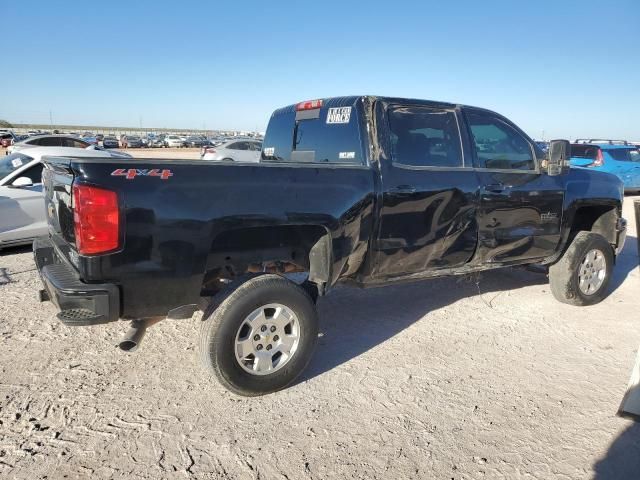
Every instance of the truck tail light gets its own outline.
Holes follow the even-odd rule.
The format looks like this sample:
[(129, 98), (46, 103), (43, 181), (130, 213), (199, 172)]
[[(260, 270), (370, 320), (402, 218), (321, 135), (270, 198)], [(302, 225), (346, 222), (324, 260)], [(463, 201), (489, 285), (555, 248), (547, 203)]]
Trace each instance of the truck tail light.
[(591, 167), (600, 167), (604, 165), (604, 159), (602, 151), (599, 147), (598, 149), (596, 159), (590, 164), (586, 166)]
[(84, 255), (90, 255), (108, 252), (117, 249), (119, 245), (120, 229), (120, 219), (117, 194), (112, 191), (81, 184), (74, 184), (72, 189), (73, 195), (74, 226), (77, 251)]
[(296, 105), (295, 110), (297, 111), (312, 110), (316, 109), (321, 108), (323, 104), (323, 100), (321, 99), (316, 99), (318, 100), (313, 100), (301, 102)]

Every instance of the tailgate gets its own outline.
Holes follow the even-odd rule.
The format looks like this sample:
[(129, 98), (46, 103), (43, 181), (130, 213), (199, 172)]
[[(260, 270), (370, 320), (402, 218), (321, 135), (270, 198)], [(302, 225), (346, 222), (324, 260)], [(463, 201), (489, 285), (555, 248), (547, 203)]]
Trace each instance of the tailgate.
[(44, 157), (43, 162), (44, 166), (43, 173), (43, 189), (48, 226), (51, 237), (59, 253), (69, 261), (72, 256), (76, 256), (75, 247), (74, 225), (72, 205), (72, 185), (74, 178), (70, 158)]

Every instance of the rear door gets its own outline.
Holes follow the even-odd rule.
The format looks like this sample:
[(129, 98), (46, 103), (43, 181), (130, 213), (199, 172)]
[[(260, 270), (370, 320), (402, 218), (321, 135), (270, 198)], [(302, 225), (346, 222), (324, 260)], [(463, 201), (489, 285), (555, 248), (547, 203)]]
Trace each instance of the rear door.
[(532, 141), (514, 125), (504, 118), (483, 110), (465, 108), (465, 117), (474, 149), (476, 165), (481, 187), (478, 215), (479, 235), (478, 249), (473, 261), (504, 263), (540, 258), (553, 254), (560, 239), (560, 228), (563, 210), (564, 189), (563, 176), (550, 176), (540, 170), (542, 155), (534, 146)]
[(471, 259), (476, 247), (478, 232), (476, 217), (479, 183), (470, 158), (465, 157), (459, 121), (459, 112), (454, 108), (435, 108), (418, 105), (389, 105), (385, 108), (378, 104), (376, 108), (384, 110), (378, 129), (383, 143), (391, 158), (381, 164), (382, 200), (376, 246), (376, 255), (373, 275), (381, 279), (421, 273), (426, 270), (459, 267)]

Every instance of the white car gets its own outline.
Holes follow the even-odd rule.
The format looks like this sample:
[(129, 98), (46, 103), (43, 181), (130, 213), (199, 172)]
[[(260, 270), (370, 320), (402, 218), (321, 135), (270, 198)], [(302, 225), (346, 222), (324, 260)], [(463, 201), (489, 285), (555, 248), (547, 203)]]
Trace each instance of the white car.
[(99, 157), (113, 158), (112, 152), (95, 149), (81, 149), (69, 147), (33, 147), (4, 156), (0, 156), (0, 249), (9, 246), (30, 243), (34, 238), (48, 234), (45, 207), (42, 191), (42, 157), (47, 156)]
[(36, 135), (19, 142), (15, 143), (7, 148), (7, 154), (9, 154), (24, 150), (25, 148), (44, 147), (59, 147), (82, 148), (86, 148), (90, 146), (90, 143), (72, 136), (64, 135)]
[(174, 135), (167, 135), (165, 138), (164, 143), (165, 141), (165, 146), (171, 148), (182, 147), (184, 142), (182, 138), (180, 136)]
[(201, 150), (201, 160), (247, 162), (258, 163), (260, 160), (262, 146), (262, 142), (251, 140), (231, 140), (216, 146), (203, 147)]

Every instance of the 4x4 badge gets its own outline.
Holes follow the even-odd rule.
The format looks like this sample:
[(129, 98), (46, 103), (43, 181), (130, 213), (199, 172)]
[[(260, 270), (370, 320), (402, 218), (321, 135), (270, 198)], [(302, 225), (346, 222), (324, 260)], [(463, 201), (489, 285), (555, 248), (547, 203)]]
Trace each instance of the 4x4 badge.
[(139, 176), (144, 176), (159, 177), (163, 180), (167, 180), (174, 175), (169, 169), (115, 169), (111, 174), (111, 176), (124, 176), (128, 180), (132, 180)]

